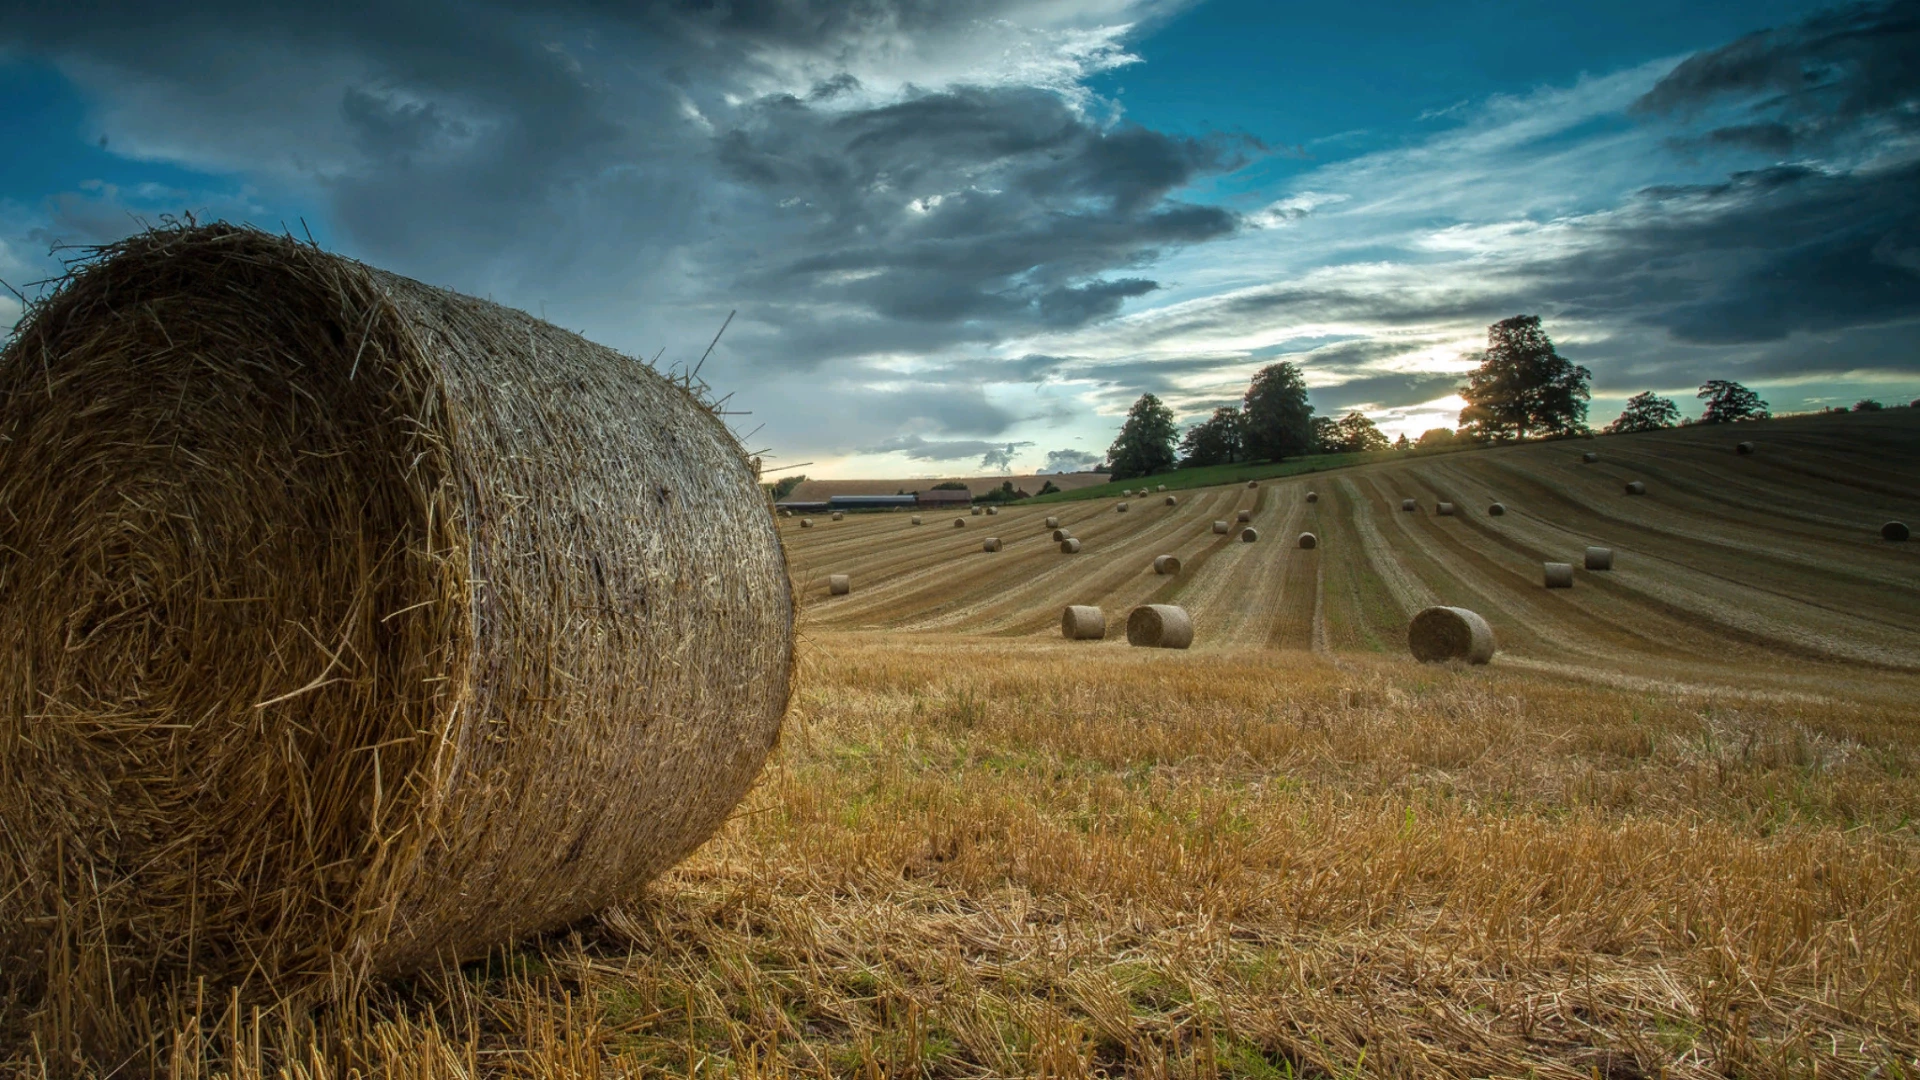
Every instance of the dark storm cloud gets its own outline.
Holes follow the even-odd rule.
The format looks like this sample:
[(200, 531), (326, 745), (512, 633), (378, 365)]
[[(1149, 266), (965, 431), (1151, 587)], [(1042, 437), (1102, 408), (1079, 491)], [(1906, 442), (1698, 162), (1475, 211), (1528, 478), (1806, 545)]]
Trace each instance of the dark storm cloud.
[(1105, 459), (1103, 454), (1069, 448), (1049, 451), (1042, 472), (1073, 472), (1082, 471), (1100, 463)]

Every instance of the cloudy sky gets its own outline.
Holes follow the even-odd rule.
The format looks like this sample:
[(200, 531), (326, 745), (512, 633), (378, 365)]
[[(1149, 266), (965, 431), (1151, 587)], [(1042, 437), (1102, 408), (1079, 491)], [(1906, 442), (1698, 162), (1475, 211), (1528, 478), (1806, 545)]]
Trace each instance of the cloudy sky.
[[(1321, 413), (1363, 409), (1391, 434), (1454, 423), (1454, 388), (1491, 321), (1538, 313), (1563, 354), (1594, 371), (1593, 422), (1605, 423), (1628, 395), (1652, 388), (1698, 412), (1691, 392), (1708, 377), (1743, 380), (1783, 411), (1920, 394), (1920, 0), (1833, 7), (1787, 0), (1280, 3), (1275, 0), (504, 0), (458, 4), (419, 0), (260, 5), (249, 0), (73, 0), (9, 7), (0, 24), (0, 277), (26, 293), (57, 264), (54, 245), (101, 243), (180, 211), (312, 233), (323, 245), (405, 274), (523, 308), (661, 365), (698, 358), (730, 310), (739, 312), (701, 375), (730, 399), (752, 447), (816, 476), (912, 476), (1084, 466), (1099, 459), (1134, 397), (1155, 391), (1187, 422), (1239, 397), (1253, 371), (1282, 357), (1302, 365)], [(0, 329), (19, 317), (19, 301), (0, 290)]]

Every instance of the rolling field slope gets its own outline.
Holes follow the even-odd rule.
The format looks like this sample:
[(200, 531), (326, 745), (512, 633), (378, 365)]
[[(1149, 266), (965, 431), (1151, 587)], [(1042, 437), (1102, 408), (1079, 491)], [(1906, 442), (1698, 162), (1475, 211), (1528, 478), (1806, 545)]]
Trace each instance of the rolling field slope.
[[(1616, 678), (1723, 679), (1729, 669), (1776, 689), (1875, 671), (1899, 685), (1920, 672), (1920, 544), (1883, 542), (1878, 527), (1893, 518), (1920, 525), (1920, 411), (1890, 410), (1511, 447), (1385, 463), (1246, 486), (1184, 491), (1170, 508), (1161, 494), (1132, 498), (1123, 514), (1112, 500), (1002, 509), (998, 516), (927, 516), (917, 528), (906, 513), (856, 515), (801, 531), (796, 518), (781, 521), (792, 573), (809, 628), (1057, 638), (1060, 609), (1070, 603), (1101, 605), (1109, 614), (1109, 639), (1080, 648), (1124, 648), (1124, 613), (1148, 601), (1181, 604), (1195, 616), (1196, 647), (1401, 652), (1409, 616), (1434, 602), (1473, 608), (1494, 625), (1505, 664)], [(1576, 564), (1575, 588), (1547, 591), (1541, 577), (1546, 560)], [(1062, 555), (1043, 522), (1051, 514), (1084, 544), (1080, 554)], [(1580, 568), (1588, 544), (1614, 549), (1610, 573)], [(1176, 576), (1155, 575), (1150, 562), (1159, 554), (1176, 554), (1185, 566)], [(852, 574), (852, 595), (828, 597), (826, 574)], [(1259, 541), (1242, 543), (1235, 515), (1248, 511)], [(1296, 546), (1303, 530), (1318, 535), (1317, 549)], [(1736, 455), (1738, 439), (1756, 441), (1756, 454)], [(981, 551), (988, 536), (1002, 538), (1004, 551)], [(1625, 493), (1632, 479), (1646, 483), (1646, 495)], [(1436, 514), (1443, 499), (1458, 506), (1453, 517)]]

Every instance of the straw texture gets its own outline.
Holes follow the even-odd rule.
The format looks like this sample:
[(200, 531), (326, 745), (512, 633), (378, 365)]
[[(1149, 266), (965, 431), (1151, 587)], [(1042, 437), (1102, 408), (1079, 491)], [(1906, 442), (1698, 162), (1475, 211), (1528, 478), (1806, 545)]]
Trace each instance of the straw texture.
[(424, 285), (254, 230), (218, 225), (148, 232), (98, 252), (30, 310), (0, 366), (0, 647), (0, 822), (0, 996), (103, 995), (106, 968), (122, 996), (190, 976), (278, 989), (342, 989), (370, 975), (403, 972), (567, 923), (628, 896), (713, 834), (759, 772), (786, 711), (793, 650), (793, 600), (776, 528), (741, 450), (707, 407), (647, 366), (521, 313)]
[(1181, 563), (1177, 556), (1169, 555), (1159, 555), (1154, 560), (1152, 566), (1155, 573), (1161, 575), (1177, 575), (1181, 568)]
[(828, 577), (829, 594), (835, 596), (851, 594), (851, 582), (850, 575), (844, 574), (833, 574)]
[(1104, 613), (1100, 607), (1086, 605), (1069, 605), (1063, 610), (1062, 623), (1063, 636), (1069, 640), (1098, 640), (1104, 638), (1106, 627)]
[(1549, 589), (1572, 588), (1574, 583), (1572, 563), (1546, 562), (1543, 566), (1544, 586)]
[(1598, 546), (1588, 546), (1584, 553), (1584, 568), (1589, 571), (1611, 571), (1613, 562), (1613, 552), (1610, 548)]
[(1189, 648), (1193, 639), (1193, 625), (1190, 617), (1184, 609), (1174, 605), (1150, 604), (1137, 607), (1129, 614), (1127, 625), (1128, 643), (1133, 646), (1178, 649)]
[(1427, 608), (1416, 614), (1410, 624), (1408, 633), (1409, 647), (1414, 657), (1421, 662), (1440, 662), (1456, 660), (1472, 664), (1487, 664), (1495, 653), (1495, 641), (1491, 628), (1481, 616), (1470, 610), (1456, 607), (1436, 606)]

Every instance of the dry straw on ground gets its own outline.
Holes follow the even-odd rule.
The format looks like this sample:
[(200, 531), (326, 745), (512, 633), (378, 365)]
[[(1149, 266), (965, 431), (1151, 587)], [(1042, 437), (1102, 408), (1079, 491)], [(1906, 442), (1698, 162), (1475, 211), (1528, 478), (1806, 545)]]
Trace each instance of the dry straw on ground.
[(1467, 609), (1447, 606), (1433, 606), (1416, 613), (1409, 626), (1408, 635), (1409, 647), (1414, 657), (1422, 662), (1459, 661), (1474, 664), (1487, 664), (1496, 650), (1493, 631), (1481, 616)]
[(1133, 646), (1178, 649), (1189, 648), (1193, 639), (1193, 625), (1189, 614), (1180, 606), (1161, 604), (1149, 604), (1134, 608), (1129, 615), (1127, 625), (1128, 643)]
[(1584, 553), (1584, 568), (1589, 571), (1611, 571), (1613, 563), (1613, 552), (1610, 548), (1599, 546), (1587, 546)]
[(1624, 487), (1625, 493), (1629, 495), (1644, 495), (1647, 489), (1644, 482), (1635, 480), (1627, 483)]
[(1212, 522), (1212, 531), (1216, 534), (1227, 534), (1230, 529), (1229, 523), (1223, 520), (1216, 520)]
[(1069, 640), (1098, 640), (1105, 637), (1105, 618), (1101, 607), (1086, 605), (1069, 605), (1064, 609), (1061, 621), (1063, 636)]
[(1544, 586), (1549, 589), (1573, 588), (1573, 567), (1571, 563), (1555, 562), (1545, 562), (1543, 566)]
[(1905, 542), (1910, 538), (1910, 529), (1905, 523), (1898, 521), (1887, 521), (1881, 528), (1880, 533), (1884, 541)]
[(1082, 545), (1080, 540), (1070, 537), (1059, 541), (1059, 549), (1062, 554), (1074, 554), (1079, 553), (1082, 549)]
[(1153, 572), (1160, 575), (1177, 575), (1181, 568), (1181, 562), (1178, 557), (1171, 555), (1160, 555), (1155, 558), (1152, 565)]
[(28, 312), (0, 362), (0, 608), (0, 903), (0, 1001), (27, 1002), (62, 1050), (132, 1037), (121, 1003), (196, 979), (242, 984), (249, 999), (291, 988), (339, 990), (569, 922), (632, 894), (715, 831), (760, 770), (786, 710), (793, 645), (793, 598), (773, 520), (740, 448), (710, 409), (648, 366), (519, 312), (424, 285), (258, 231), (221, 225), (147, 232), (97, 252)]
[(1317, 547), (1317, 538), (1315, 534), (1311, 532), (1302, 532), (1298, 538), (1298, 546), (1302, 549), (1313, 549)]
[(983, 551), (989, 553), (1002, 551), (1002, 542), (1000, 538), (996, 537), (991, 537), (983, 539)]
[(1504, 516), (1507, 511), (1503, 503), (1495, 502), (1489, 506), (1488, 511), (1489, 516)]
[(1250, 543), (1257, 541), (1258, 537), (1258, 533), (1256, 529), (1249, 527), (1242, 530), (1240, 534), (1240, 538), (1243, 542)]
[(833, 574), (828, 576), (828, 584), (829, 594), (834, 596), (847, 595), (851, 593), (851, 579), (849, 574)]

